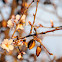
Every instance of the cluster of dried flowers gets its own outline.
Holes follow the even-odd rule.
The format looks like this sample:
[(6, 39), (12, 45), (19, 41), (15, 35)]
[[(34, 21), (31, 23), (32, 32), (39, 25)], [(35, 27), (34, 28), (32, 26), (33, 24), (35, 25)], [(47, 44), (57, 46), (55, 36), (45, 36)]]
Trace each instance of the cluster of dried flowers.
[[(27, 54), (25, 52), (20, 50), (19, 46), (25, 45), (27, 48), (31, 49), (35, 47), (35, 45), (36, 41), (40, 43), (39, 47), (38, 45), (36, 50), (36, 54), (38, 57), (41, 52), (42, 48), (42, 47), (50, 54), (48, 55), (52, 55), (54, 54), (50, 53), (49, 52), (44, 45), (43, 46), (41, 39), (37, 36), (40, 34), (44, 34), (58, 30), (61, 30), (62, 28), (61, 26), (57, 27), (54, 27), (53, 21), (51, 19), (51, 27), (44, 27), (43, 25), (39, 24), (39, 26), (35, 26), (34, 23), (35, 23), (35, 19), (37, 11), (37, 7), (38, 7), (39, 0), (37, 0), (36, 11), (35, 10), (33, 25), (30, 21), (28, 22), (31, 27), (30, 33), (26, 36), (22, 37), (14, 36), (15, 32), (19, 30), (23, 30), (24, 28), (23, 27), (25, 23), (25, 21), (26, 15), (22, 14), (24, 15), (17, 15), (15, 16), (14, 14), (10, 20), (8, 20), (7, 25), (9, 28), (14, 28), (15, 30), (13, 34), (11, 39), (4, 39), (2, 43), (1, 42), (1, 47), (9, 52), (10, 50), (14, 50), (14, 49), (16, 46), (18, 50), (19, 48), (19, 53), (17, 57), (18, 59), (23, 58), (23, 54)], [(37, 32), (37, 28), (40, 28), (38, 27), (50, 28), (54, 28), (54, 29), (49, 31), (38, 33)], [(33, 36), (33, 39), (29, 40), (31, 41), (26, 42), (26, 38), (31, 36), (32, 36)], [(34, 1), (34, 0), (29, 4), (29, 5), (25, 11), (24, 10), (24, 14), (30, 6)], [(32, 29), (34, 28), (35, 33), (33, 35), (32, 33)], [(16, 38), (16, 39), (15, 40), (15, 38)]]
[[(20, 15), (16, 15), (16, 17), (14, 14), (10, 20), (8, 20), (7, 25), (10, 29), (13, 28), (17, 31), (19, 30), (23, 30), (23, 28), (24, 30), (23, 25), (25, 22), (26, 15), (24, 15), (23, 14), (22, 19)], [(4, 39), (2, 43), (1, 42), (1, 46), (4, 50), (5, 48), (9, 53), (9, 51), (14, 49), (15, 45), (20, 46), (18, 45), (23, 45), (23, 43), (19, 43), (23, 40), (18, 40), (18, 38), (15, 42), (13, 35), (11, 39)], [(22, 58), (22, 57), (21, 53), (20, 54), (19, 52), (18, 59)], [(24, 55), (25, 53), (26, 52), (22, 52)]]
[[(21, 16), (20, 15), (17, 15), (16, 16), (14, 14), (10, 20), (9, 19), (7, 23), (9, 24), (7, 25), (9, 28), (15, 28), (17, 26), (17, 28), (16, 29), (23, 29), (23, 25), (25, 23), (25, 17), (26, 17), (24, 14), (21, 19), (21, 23), (18, 22), (20, 21), (20, 18)], [(18, 24), (19, 23), (19, 24)]]

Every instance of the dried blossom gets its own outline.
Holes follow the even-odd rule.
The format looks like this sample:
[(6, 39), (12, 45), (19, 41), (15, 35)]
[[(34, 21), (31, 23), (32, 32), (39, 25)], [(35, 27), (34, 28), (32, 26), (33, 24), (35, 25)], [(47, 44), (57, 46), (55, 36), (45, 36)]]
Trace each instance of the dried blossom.
[(22, 25), (23, 24), (18, 24), (17, 29), (18, 30), (19, 29), (23, 30), (24, 29)]
[(8, 20), (7, 25), (7, 26), (11, 28), (12, 26), (13, 28), (13, 22), (10, 20), (12, 19)]
[(16, 16), (16, 20), (19, 20), (20, 19), (20, 15), (17, 14)]
[(12, 44), (13, 40), (12, 39), (8, 40), (9, 39), (4, 39), (4, 40), (1, 45), (2, 48), (7, 50), (9, 53), (9, 51), (14, 49), (14, 46)]
[(22, 22), (25, 23), (26, 14), (25, 16), (24, 14), (21, 18)]
[(23, 58), (20, 52), (19, 55), (16, 57), (19, 59)]

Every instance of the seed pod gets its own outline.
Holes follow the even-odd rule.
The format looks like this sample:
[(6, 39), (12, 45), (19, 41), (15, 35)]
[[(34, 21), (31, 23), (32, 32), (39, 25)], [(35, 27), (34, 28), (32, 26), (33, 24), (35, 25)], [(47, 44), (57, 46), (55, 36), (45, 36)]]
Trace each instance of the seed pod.
[(28, 48), (31, 49), (35, 46), (35, 40), (33, 39), (29, 41), (31, 42), (28, 43)]
[(41, 51), (41, 46), (37, 46), (36, 53), (37, 57), (38, 57)]

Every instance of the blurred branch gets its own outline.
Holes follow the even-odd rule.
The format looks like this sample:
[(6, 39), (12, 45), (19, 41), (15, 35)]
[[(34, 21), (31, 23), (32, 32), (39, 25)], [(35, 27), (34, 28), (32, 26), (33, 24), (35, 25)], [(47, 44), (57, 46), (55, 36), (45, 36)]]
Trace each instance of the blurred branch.
[(16, 0), (13, 0), (11, 8), (11, 14), (9, 18), (13, 17), (11, 16), (14, 15), (14, 12), (17, 6)]

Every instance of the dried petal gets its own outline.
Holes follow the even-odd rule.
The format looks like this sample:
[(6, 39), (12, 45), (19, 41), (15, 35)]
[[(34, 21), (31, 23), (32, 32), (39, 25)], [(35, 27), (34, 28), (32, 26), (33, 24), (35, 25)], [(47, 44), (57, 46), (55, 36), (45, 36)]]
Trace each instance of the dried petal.
[(12, 39), (8, 40), (9, 39), (4, 39), (4, 40), (1, 45), (2, 48), (5, 49), (9, 52), (9, 51), (14, 49), (14, 47), (15, 46), (11, 45), (13, 41)]

